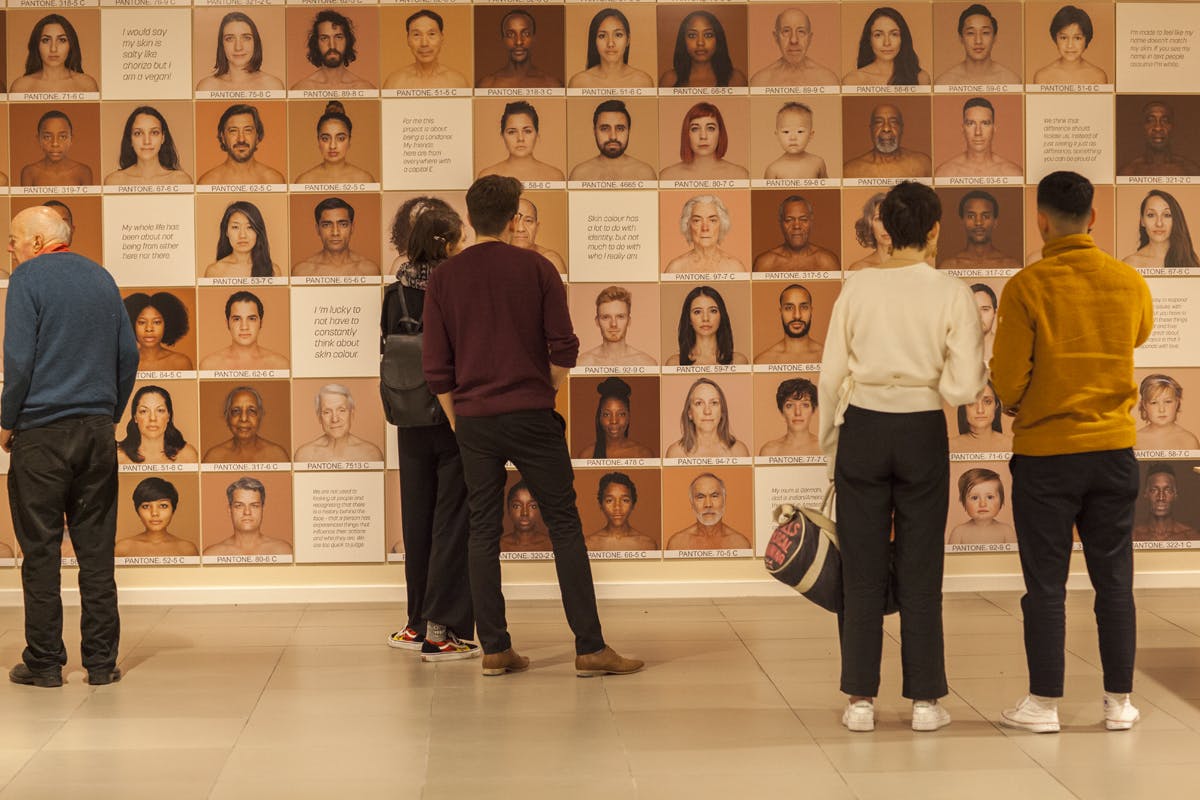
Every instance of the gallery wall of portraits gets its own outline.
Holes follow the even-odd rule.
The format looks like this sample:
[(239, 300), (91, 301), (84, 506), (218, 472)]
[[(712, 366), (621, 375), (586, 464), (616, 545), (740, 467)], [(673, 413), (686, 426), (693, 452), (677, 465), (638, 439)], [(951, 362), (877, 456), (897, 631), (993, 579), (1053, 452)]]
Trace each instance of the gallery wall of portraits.
[[(115, 430), (121, 471), (117, 558), (124, 566), (402, 562), (396, 440), (381, 411), (378, 386), (381, 295), (407, 257), (408, 221), (434, 197), (466, 216), (464, 191), (478, 175), (514, 175), (526, 186), (511, 243), (541, 252), (561, 273), (582, 350), (560, 398), (588, 548), (596, 560), (745, 559), (762, 553), (783, 503), (818, 503), (828, 483), (817, 440), (820, 363), (832, 307), (845, 280), (880, 263), (890, 246), (876, 209), (886, 187), (906, 178), (933, 185), (944, 206), (937, 264), (972, 287), (989, 352), (1005, 281), (1041, 255), (1033, 202), (1037, 181), (1052, 170), (1075, 169), (1096, 183), (1096, 242), (1146, 275), (1157, 308), (1155, 335), (1137, 354), (1137, 449), (1143, 475), (1135, 538), (1142, 549), (1200, 548), (1200, 291), (1200, 258), (1186, 220), (1200, 211), (1200, 2), (846, 2), (294, 3), (155, 0), (8, 0), (0, 5), (0, 228), (30, 205), (51, 205), (73, 228), (73, 249), (102, 263), (119, 282), (142, 356), (136, 391)], [(952, 462), (948, 553), (1015, 550), (1008, 502), (1011, 422), (989, 389), (976, 404), (946, 410)], [(549, 560), (549, 538), (535, 499), (514, 471), (506, 487), (504, 558)], [(0, 566), (20, 561), (8, 514), (0, 514)], [(253, 553), (237, 545), (246, 532), (262, 534)], [(0, 269), (0, 301), (6, 294), (9, 264)]]

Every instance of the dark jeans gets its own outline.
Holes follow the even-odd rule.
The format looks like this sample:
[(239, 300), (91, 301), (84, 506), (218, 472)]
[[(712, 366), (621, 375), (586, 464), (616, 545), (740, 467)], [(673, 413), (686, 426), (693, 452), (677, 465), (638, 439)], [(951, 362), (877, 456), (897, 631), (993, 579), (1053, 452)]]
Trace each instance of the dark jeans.
[(1026, 653), (1032, 694), (1049, 697), (1062, 697), (1064, 678), (1065, 600), (1074, 525), (1078, 529), (1087, 568), (1096, 595), (1094, 604), (1105, 690), (1114, 693), (1131, 692), (1136, 646), (1136, 616), (1132, 590), (1133, 574), (1132, 532), (1136, 499), (1139, 492), (1137, 463), (1131, 449), (1048, 456), (1014, 455), (1011, 461), (1013, 512), (1026, 591), (1022, 601)]
[(592, 653), (605, 647), (596, 605), (594, 587), (576, 502), (571, 461), (564, 437), (565, 424), (560, 415), (549, 409), (523, 411), (488, 417), (458, 417), (456, 430), (468, 491), (470, 518), (470, 580), (480, 642), (485, 653), (498, 653), (511, 647), (506, 620), (499, 559), (506, 479), (505, 462), (511, 460), (526, 481), (546, 523), (555, 556), (555, 566), (565, 614), (576, 639), (576, 654)]
[(942, 627), (942, 592), (944, 540), (949, 494), (949, 466), (946, 422), (943, 412), (883, 413), (850, 406), (840, 432), (835, 467), (837, 521), (842, 557), (844, 592), (841, 689), (845, 694), (874, 697), (878, 694), (884, 618), (889, 582), (890, 541), (894, 527), (895, 588), (900, 610), (903, 696), (912, 699), (937, 699), (947, 694)]
[(423, 633), (428, 620), (444, 625), (461, 638), (473, 638), (474, 622), (468, 574), (467, 553), (469, 526), (462, 462), (454, 434), (448, 424), (398, 429), (402, 526), (405, 555), (408, 625)]
[(65, 520), (79, 565), (78, 579), (81, 601), (82, 666), (91, 671), (110, 669), (116, 665), (120, 627), (114, 571), (117, 483), (116, 448), (111, 417), (100, 415), (64, 419), (15, 433), (8, 483), (11, 510), (16, 536), (24, 556), (22, 567), (27, 645), (22, 659), (35, 672), (53, 670), (66, 664), (67, 656), (62, 637), (61, 552)]

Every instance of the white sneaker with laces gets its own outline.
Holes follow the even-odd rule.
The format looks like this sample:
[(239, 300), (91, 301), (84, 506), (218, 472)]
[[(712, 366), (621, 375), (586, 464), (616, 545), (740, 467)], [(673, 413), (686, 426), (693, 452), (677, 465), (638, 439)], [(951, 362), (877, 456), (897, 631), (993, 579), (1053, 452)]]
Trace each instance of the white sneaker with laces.
[(914, 701), (913, 707), (912, 730), (917, 731), (935, 731), (951, 723), (951, 716), (945, 708), (935, 701)]
[(842, 717), (842, 723), (848, 730), (856, 732), (869, 732), (875, 729), (874, 706), (872, 702), (865, 700), (848, 703)]
[(1129, 730), (1140, 718), (1140, 712), (1131, 704), (1129, 695), (1114, 695), (1106, 693), (1103, 701), (1105, 717), (1105, 725), (1108, 730)]
[(1002, 710), (1000, 723), (1008, 727), (1023, 729), (1036, 733), (1056, 733), (1060, 731), (1060, 725), (1058, 716), (1057, 705), (1050, 707), (1044, 705), (1028, 695), (1018, 702), (1015, 708)]

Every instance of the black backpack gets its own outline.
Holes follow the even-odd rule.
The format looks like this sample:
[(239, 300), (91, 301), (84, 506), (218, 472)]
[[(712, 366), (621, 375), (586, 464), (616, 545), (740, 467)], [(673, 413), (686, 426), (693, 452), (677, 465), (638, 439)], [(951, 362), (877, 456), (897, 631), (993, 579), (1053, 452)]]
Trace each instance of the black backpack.
[[(446, 423), (447, 419), (437, 399), (427, 386), (422, 367), (422, 355), (423, 323), (410, 315), (401, 283), (395, 282), (386, 289), (383, 307), (385, 332), (380, 370), (380, 392), (387, 422), (402, 428), (431, 426)], [(387, 320), (398, 301), (400, 316), (393, 320)]]

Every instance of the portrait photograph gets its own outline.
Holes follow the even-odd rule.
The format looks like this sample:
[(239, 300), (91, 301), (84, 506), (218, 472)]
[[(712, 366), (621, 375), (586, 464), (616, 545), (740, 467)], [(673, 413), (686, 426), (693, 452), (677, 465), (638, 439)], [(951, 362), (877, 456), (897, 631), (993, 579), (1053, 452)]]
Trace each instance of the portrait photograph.
[(1200, 98), (1193, 95), (1123, 95), (1116, 96), (1115, 138), (1118, 183), (1122, 177), (1149, 176), (1187, 176), (1200, 175), (1200, 136), (1195, 135), (1200, 129)]
[[(750, 110), (749, 97), (717, 96), (705, 98), (679, 96), (659, 98), (659, 177), (660, 181), (693, 180), (748, 180), (750, 176), (748, 169), (750, 152)], [(672, 10), (669, 5), (660, 10)]]
[(634, 91), (652, 93), (659, 73), (656, 42), (656, 9), (653, 5), (621, 4), (620, 8), (598, 3), (568, 4), (565, 15), (566, 36), (565, 67), (567, 89), (621, 95)]
[[(288, 130), (286, 100), (254, 100), (245, 101), (203, 100), (195, 102), (197, 184), (254, 183), (286, 183)], [(254, 180), (239, 180), (244, 176)], [(260, 122), (262, 133), (257, 133)]]
[(821, 178), (840, 178), (842, 173), (842, 108), (838, 95), (772, 96), (753, 96), (750, 101), (750, 175), (756, 187), (762, 180), (803, 182)]
[[(933, 73), (935, 86), (961, 87), (980, 85), (1006, 85), (1014, 88), (1009, 91), (1020, 91), (1023, 70), (1022, 43), (1025, 32), (1022, 23), (1022, 2), (998, 2), (974, 3), (960, 2), (933, 4)], [(979, 13), (975, 6), (981, 6), (987, 13)]]
[(1023, 266), (1023, 253), (1042, 241), (1039, 235), (1025, 247), (1024, 234), (1022, 192), (1021, 187), (989, 186), (956, 187), (937, 187), (943, 210), (937, 253), (937, 268), (942, 269), (967, 270), (1016, 270)]
[(123, 301), (133, 329), (139, 352), (138, 373), (193, 371), (197, 360), (196, 307), (196, 289), (188, 287), (122, 288)]
[(82, 186), (99, 186), (101, 179), (101, 143), (100, 102), (65, 103), (14, 103), (8, 106), (9, 159), (11, 172), (8, 180), (13, 187)]
[(841, 15), (839, 5), (832, 3), (804, 3), (786, 4), (753, 4), (748, 11), (748, 72), (750, 87), (794, 87), (801, 92), (812, 86), (838, 86), (841, 81), (841, 58), (840, 45)]
[[(101, 195), (71, 195), (62, 199), (45, 196), (25, 196), (13, 195), (9, 200), (10, 206), (9, 215), (4, 222), (6, 231), (11, 218), (26, 208), (43, 205), (53, 208), (68, 223), (72, 232), (70, 249), (100, 263), (104, 263), (103, 206)], [(110, 261), (107, 268), (115, 272)]]
[(149, 103), (134, 101), (114, 101), (102, 103), (101, 112), (101, 161), (102, 183), (107, 186), (192, 186), (195, 176), (195, 130), (192, 113), (192, 101), (156, 100)]
[(101, 78), (101, 48), (100, 11), (94, 8), (24, 9), (13, 8), (7, 11), (4, 33), (7, 46), (5, 65), (7, 91), (12, 95), (51, 93), (74, 95), (80, 93), (91, 95), (91, 99), (97, 99)]
[(1116, 250), (1120, 259), (1138, 269), (1151, 271), (1163, 269), (1200, 271), (1200, 259), (1197, 255), (1197, 241), (1188, 224), (1188, 217), (1200, 226), (1200, 186), (1182, 185), (1152, 185), (1141, 184), (1116, 187)]
[(744, 190), (712, 189), (670, 190), (659, 192), (659, 248), (662, 273), (667, 276), (708, 274), (749, 273), (751, 265), (751, 193)]
[(549, 260), (561, 275), (566, 275), (568, 266), (568, 238), (567, 195), (561, 191), (544, 191), (533, 190), (522, 192), (510, 242), (513, 246), (533, 250)]
[[(947, 424), (950, 453), (962, 455), (960, 460), (976, 461), (985, 458), (994, 458), (996, 453), (1012, 453), (1012, 416), (1004, 413), (1005, 409), (995, 392), (994, 386), (989, 380), (978, 398), (972, 402), (955, 407), (944, 407)], [(990, 301), (990, 294), (977, 287), (985, 286), (992, 288), (990, 284), (976, 282), (971, 285), (977, 301)], [(994, 329), (988, 339), (989, 346), (994, 340)]]
[(571, 282), (567, 288), (570, 313), (574, 329), (580, 340), (580, 353), (576, 368), (589, 367), (640, 367), (651, 372), (657, 372), (661, 342), (660, 331), (660, 288), (658, 283), (628, 283), (614, 284)]
[(587, 96), (567, 99), (567, 159), (569, 164), (568, 177), (569, 181), (656, 181), (658, 172), (659, 140), (658, 99), (652, 96), (640, 97), (629, 96), (614, 98)]
[(1025, 69), (1026, 83), (1032, 85), (1090, 85), (1111, 87), (1115, 80), (1115, 4), (1095, 2), (1067, 4), (1037, 2), (1025, 4)]
[[(291, 461), (291, 400), (288, 381), (284, 380), (234, 379), (201, 382), (199, 395), (200, 447), (202, 461), (206, 463), (283, 463)], [(244, 462), (223, 458), (228, 449), (221, 446), (232, 438), (264, 446), (257, 457), (247, 457)], [(261, 400), (261, 408), (256, 408), (242, 400)], [(228, 417), (225, 411), (227, 402), (231, 408)]]
[[(15, 565), (15, 559), (18, 548), (11, 520), (10, 514), (7, 519), (0, 520), (0, 563), (7, 565)], [(8, 503), (9, 499), (7, 485), (7, 481), (0, 481), (0, 502)]]
[(121, 474), (118, 479), (117, 517), (115, 555), (118, 564), (127, 563), (122, 559), (151, 559), (150, 564), (198, 564), (201, 544), (200, 511), (200, 482), (197, 474), (176, 472), (156, 474), (138, 473)]
[(317, 6), (289, 7), (285, 9), (287, 43), (285, 59), (287, 75), (285, 83), (290, 91), (344, 91), (352, 93), (365, 90), (373, 97), (380, 84), (380, 41), (381, 35), (379, 9), (373, 6), (352, 6)]
[(249, 195), (207, 193), (196, 195), (196, 251), (197, 277), (208, 284), (213, 279), (240, 279), (246, 283), (260, 283), (267, 279), (286, 279), (289, 267), (288, 214), (288, 198), (283, 193), (257, 193)]
[(660, 5), (657, 9), (658, 15), (657, 32), (659, 77), (657, 83), (661, 89), (690, 88), (743, 87), (748, 86), (747, 67), (747, 17), (744, 5)]
[(378, 100), (341, 99), (337, 100), (299, 100), (289, 103), (289, 143), (291, 171), (289, 179), (292, 184), (378, 184), (381, 176), (380, 107)]
[(0, 191), (7, 195), (7, 187), (11, 185), (13, 176), (10, 160), (9, 127), (8, 114), (0, 114)]
[(400, 496), (400, 486), (399, 471), (395, 469), (387, 469), (384, 474), (384, 522), (387, 562), (402, 562), (404, 558), (404, 548)]
[(549, 560), (552, 548), (548, 529), (538, 504), (518, 470), (508, 470), (504, 491), (504, 507), (500, 545), (501, 559), (507, 554), (520, 554), (508, 557), (516, 559)]
[(474, 9), (474, 86), (481, 89), (496, 88), (560, 89), (565, 86), (564, 39), (565, 14), (563, 6), (539, 5), (528, 7), (517, 5), (476, 5)]
[(868, 267), (878, 267), (890, 254), (891, 240), (883, 226), (878, 213), (879, 206), (886, 194), (887, 187), (863, 187), (845, 187), (841, 192), (842, 214), (842, 265), (844, 271), (849, 272)]
[[(140, 471), (152, 466), (160, 472), (195, 471), (200, 458), (198, 447), (198, 423), (194, 383), (170, 380), (146, 380), (142, 379), (135, 387), (122, 421), (117, 428), (117, 461), (121, 471)], [(178, 408), (174, 400), (177, 396), (179, 400)]]
[(799, 188), (780, 190), (757, 190), (751, 193), (751, 238), (753, 257), (753, 271), (757, 273), (836, 272), (841, 265), (841, 214), (840, 193), (838, 189)]
[(1195, 461), (1140, 460), (1138, 465), (1139, 479), (1139, 494), (1135, 509), (1133, 541), (1150, 550), (1167, 542), (1200, 542), (1200, 476), (1193, 470), (1199, 463)]
[[(1096, 212), (1096, 220), (1092, 227), (1091, 236), (1099, 248), (1116, 258), (1120, 258), (1125, 253), (1118, 253), (1116, 248), (1115, 199), (1115, 187), (1110, 185), (1096, 184), (1094, 188), (1093, 208)], [(1024, 237), (1026, 253), (1025, 260), (1026, 266), (1042, 258), (1042, 248), (1043, 242), (1036, 226), (1036, 185), (1024, 187), (1024, 218), (1025, 232)]]
[[(932, 18), (930, 4), (908, 2), (877, 6), (866, 3), (842, 4), (841, 41), (842, 84), (847, 87), (872, 87), (863, 91), (886, 92), (889, 86), (927, 86), (932, 84)], [(853, 92), (857, 89), (843, 89), (844, 92)]]
[(754, 530), (753, 468), (746, 466), (668, 468), (662, 471), (663, 511), (663, 547), (669, 557), (681, 550), (725, 552), (734, 551), (733, 556), (750, 555), (746, 550), (753, 550)]
[[(408, 192), (386, 192), (381, 195), (381, 234), (379, 238), (381, 244), (380, 262), (385, 281), (394, 278), (399, 268), (407, 259), (407, 250), (412, 218), (430, 203), (442, 207), (448, 207), (458, 214), (463, 224), (463, 246), (468, 246), (474, 242), (474, 231), (469, 224), (465, 200), (465, 191), (412, 191)], [(367, 236), (363, 245), (371, 240)]]
[(660, 381), (660, 420), (664, 463), (671, 466), (679, 458), (706, 458), (721, 459), (721, 463), (751, 463), (753, 439), (753, 394), (752, 377), (749, 373), (733, 374), (702, 374), (663, 375)]
[(572, 458), (577, 461), (596, 459), (621, 460), (660, 458), (659, 378), (655, 376), (622, 375), (604, 376), (585, 375), (572, 377), (570, 397), (570, 446)]
[(819, 364), (827, 336), (832, 309), (843, 284), (840, 280), (804, 280), (795, 281), (754, 281), (752, 286), (753, 320), (753, 360), (755, 364)]
[(287, 46), (292, 40), (285, 33), (284, 9), (282, 5), (258, 5), (241, 7), (196, 6), (193, 10), (192, 37), (192, 74), (196, 92), (205, 97), (208, 92), (248, 92), (251, 97), (284, 97)]
[(819, 379), (819, 372), (772, 372), (753, 374), (753, 451), (757, 463), (812, 463), (823, 458), (819, 440), (819, 426), (820, 412), (817, 390)]
[(861, 96), (843, 96), (842, 101), (842, 128), (843, 178), (848, 179), (899, 179), (931, 176), (933, 166), (931, 156), (931, 98), (927, 96), (906, 96), (881, 97)]
[(333, 194), (291, 194), (288, 199), (291, 273), (293, 280), (307, 281), (307, 276), (338, 276), (350, 279), (365, 276), (376, 278), (380, 275), (378, 244), (386, 233), (381, 226), (380, 194), (376, 193), (346, 193)]
[(950, 466), (950, 486), (949, 511), (946, 529), (946, 546), (1002, 545), (1011, 546), (997, 549), (1016, 549), (1016, 536), (1013, 520), (1011, 493), (1011, 477), (1007, 463), (996, 461), (983, 462), (952, 462)]
[[(257, 558), (267, 563), (291, 563), (293, 539), (292, 488), (290, 473), (262, 471), (201, 473), (201, 515), (203, 520), (202, 563), (217, 563), (219, 556), (228, 556)], [(238, 540), (239, 533), (246, 540), (244, 548)]]
[[(290, 348), (289, 321), (289, 292), (287, 286), (201, 286), (198, 290), (197, 326), (200, 358), (198, 365), (200, 371), (223, 370), (247, 371), (288, 369)], [(263, 305), (262, 318), (255, 319), (258, 310), (255, 298)], [(230, 319), (225, 318), (226, 305), (232, 310)], [(247, 350), (243, 361), (240, 348)]]
[(752, 356), (752, 343), (750, 337), (752, 326), (751, 286), (748, 281), (699, 283), (683, 282), (665, 283), (660, 286), (661, 306), (661, 344), (664, 367), (723, 367), (748, 365)]
[(598, 553), (617, 551), (662, 551), (662, 500), (660, 492), (660, 472), (656, 469), (625, 468), (611, 469), (580, 469), (575, 471), (575, 487), (585, 544), (594, 559)]
[(380, 10), (381, 30), (404, 36), (398, 47), (392, 38), (381, 51), (382, 88), (385, 96), (391, 96), (388, 90), (457, 90), (469, 95), (474, 72), (472, 63), (473, 19), (472, 8), (468, 5), (440, 4), (436, 7), (416, 5), (385, 6)]
[(383, 464), (385, 443), (383, 410), (378, 398), (378, 378), (339, 378), (335, 380), (306, 378), (294, 380), (292, 387), (292, 439), (295, 445), (293, 461), (298, 464), (309, 462), (355, 462), (365, 465), (357, 468), (380, 468)]
[(1193, 368), (1140, 368), (1135, 370), (1134, 379), (1138, 386), (1138, 399), (1132, 413), (1137, 430), (1135, 448), (1143, 458), (1151, 455), (1176, 457), (1181, 454), (1193, 455), (1200, 447), (1200, 406), (1193, 405), (1200, 396), (1200, 370)]
[(476, 98), (473, 103), (474, 131), (474, 160), (476, 177), (493, 174), (515, 177), (525, 183), (540, 184), (558, 184), (566, 180), (567, 161), (566, 152), (566, 100), (559, 97), (534, 97), (526, 99), (515, 99), (510, 97)]
[(1022, 97), (1017, 94), (992, 94), (986, 95), (956, 94), (936, 94), (932, 99), (933, 119), (932, 127), (934, 175), (936, 183), (968, 182), (972, 179), (990, 179), (1002, 177), (1015, 184), (1021, 184), (1023, 177), (1024, 123)]

